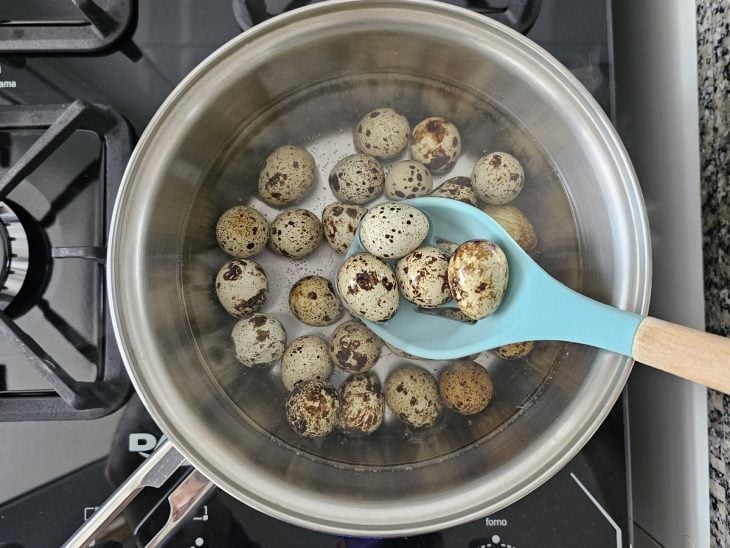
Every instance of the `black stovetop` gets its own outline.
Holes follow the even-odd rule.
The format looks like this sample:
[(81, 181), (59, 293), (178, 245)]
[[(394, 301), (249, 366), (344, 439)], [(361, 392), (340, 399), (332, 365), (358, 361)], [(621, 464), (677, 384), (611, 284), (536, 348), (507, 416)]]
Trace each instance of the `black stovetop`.
[[(74, 3), (48, 0), (25, 2), (0, 0), (0, 196), (27, 224), (41, 227), (27, 230), (35, 286), (24, 287), (22, 296), (6, 307), (0, 299), (0, 421), (95, 418), (115, 411), (127, 398), (129, 387), (118, 360), (106, 316), (103, 291), (103, 262), (108, 214), (131, 146), (170, 91), (200, 61), (247, 26), (308, 2), (272, 0), (100, 0)], [(591, 442), (558, 474), (532, 494), (493, 516), (441, 532), (408, 539), (356, 539), (321, 534), (284, 524), (248, 508), (223, 493), (215, 494), (169, 545), (174, 546), (462, 546), (467, 547), (582, 546), (621, 546), (629, 543), (631, 516), (626, 464), (624, 407), (621, 400)], [(29, 547), (58, 545), (79, 525), (81, 500), (88, 515), (153, 447), (160, 434), (135, 397), (127, 405), (107, 458), (99, 460), (0, 505), (0, 542)], [(610, 20), (607, 0), (455, 0), (451, 1), (510, 24), (547, 49), (576, 74), (610, 116), (612, 111)], [(152, 491), (127, 511), (127, 523), (116, 531), (119, 546), (133, 546), (131, 531), (143, 543), (165, 517), (165, 495)], [(0, 458), (0, 476), (24, 474)], [(55, 441), (53, 428), (36, 450)], [(35, 146), (41, 157), (30, 157)]]

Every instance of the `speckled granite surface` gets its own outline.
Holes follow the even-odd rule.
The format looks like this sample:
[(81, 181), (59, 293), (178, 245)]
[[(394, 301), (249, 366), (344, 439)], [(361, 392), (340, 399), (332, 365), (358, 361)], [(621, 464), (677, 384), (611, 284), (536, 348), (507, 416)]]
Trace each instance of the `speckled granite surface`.
[[(698, 58), (703, 217), (706, 317), (707, 330), (730, 337), (730, 0), (697, 0), (698, 30)], [(730, 547), (730, 396), (711, 391), (709, 395), (710, 483), (712, 512), (711, 517), (711, 532), (714, 546)]]

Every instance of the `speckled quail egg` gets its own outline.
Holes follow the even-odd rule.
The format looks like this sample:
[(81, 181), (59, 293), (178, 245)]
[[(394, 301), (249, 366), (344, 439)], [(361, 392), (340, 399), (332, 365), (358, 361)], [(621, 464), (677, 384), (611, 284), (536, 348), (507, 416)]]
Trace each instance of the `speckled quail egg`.
[(332, 431), (337, 424), (340, 407), (339, 397), (335, 388), (326, 382), (309, 380), (305, 380), (296, 384), (290, 394), (285, 405), (287, 422), (298, 435), (308, 438), (322, 437)]
[(307, 380), (327, 381), (332, 373), (333, 365), (328, 350), (328, 343), (318, 335), (306, 335), (296, 339), (288, 345), (282, 357), (281, 366), (281, 379), (287, 390), (291, 391), (297, 382)]
[(378, 108), (366, 114), (359, 122), (354, 133), (354, 139), (356, 150), (380, 159), (390, 159), (395, 157), (407, 147), (410, 130), (410, 126), (407, 119), (402, 115), (390, 108)]
[(258, 183), (258, 193), (260, 198), (269, 205), (277, 207), (288, 205), (294, 203), (308, 193), (314, 185), (316, 170), (314, 159), (308, 151), (300, 147), (287, 145), (279, 148), (272, 152), (266, 159), (260, 173)]
[(421, 121), (413, 128), (410, 149), (411, 158), (422, 163), (433, 173), (444, 173), (453, 167), (461, 152), (461, 138), (458, 130), (454, 124), (441, 117), (430, 117)]
[(268, 224), (264, 216), (254, 208), (247, 206), (236, 206), (225, 211), (217, 221), (216, 230), (216, 238), (221, 249), (230, 255), (241, 258), (252, 257), (263, 250), (268, 240), (269, 232)]
[(396, 266), (395, 272), (402, 295), (411, 302), (419, 306), (429, 308), (438, 306), (448, 301), (451, 297), (448, 279), (448, 271), (449, 257), (445, 252), (438, 248), (430, 246), (425, 246), (417, 249), (399, 260)]
[(367, 211), (366, 207), (336, 202), (328, 205), (324, 209), (322, 215), (322, 223), (325, 238), (331, 247), (339, 254), (345, 253), (350, 246), (355, 235), (358, 224)]
[(520, 194), (524, 184), (524, 171), (518, 160), (510, 154), (502, 152), (493, 152), (482, 157), (476, 162), (472, 175), (472, 185), (478, 198), (491, 205), (501, 205), (510, 202)]
[(386, 197), (393, 200), (409, 199), (425, 195), (432, 190), (433, 184), (433, 179), (431, 174), (423, 164), (414, 160), (407, 160), (397, 163), (392, 166), (386, 174), (384, 186)]
[(469, 177), (457, 176), (446, 180), (429, 194), (429, 196), (450, 198), (465, 203), (475, 206), (477, 205), (477, 198), (473, 188)]
[(448, 276), (451, 293), (459, 308), (466, 316), (474, 320), (479, 320), (495, 312), (501, 303), (507, 288), (509, 276), (509, 270), (507, 258), (502, 250), (496, 243), (485, 240), (471, 240), (459, 245), (449, 260)]
[(392, 268), (382, 260), (368, 253), (358, 253), (349, 257), (343, 262), (338, 271), (337, 282), (338, 291), (348, 309), (355, 315), (376, 322), (388, 321), (396, 312), (399, 305), (399, 293), (395, 276)]
[(486, 369), (477, 363), (473, 362), (458, 362), (450, 364), (441, 373), (438, 383), (441, 400), (446, 407), (463, 415), (472, 415), (478, 413), (487, 407), (493, 396), (494, 390), (493, 384), (489, 374)]
[(259, 311), (264, 304), (268, 291), (268, 283), (266, 275), (262, 267), (254, 261), (246, 259), (233, 259), (224, 264), (218, 272), (215, 281), (215, 290), (219, 301), (226, 310), (232, 315), (239, 318), (247, 314)]
[(286, 339), (286, 334), (280, 322), (275, 318), (262, 314), (253, 314), (238, 321), (234, 327), (231, 336), (234, 344), (236, 359), (247, 367), (255, 368), (271, 365), (280, 359), (285, 351)]
[(384, 174), (382, 165), (376, 158), (363, 154), (354, 154), (341, 159), (334, 167), (331, 172), (329, 178), (330, 187), (334, 195), (343, 202), (355, 204), (364, 204), (374, 199), (382, 193), (384, 182)]
[(269, 247), (276, 253), (290, 258), (297, 259), (305, 257), (315, 251), (322, 241), (323, 233), (322, 225), (317, 217), (309, 211), (304, 209), (290, 209), (280, 213), (271, 224), (270, 230)]
[(525, 341), (501, 346), (491, 350), (499, 357), (506, 360), (517, 360), (526, 357), (533, 349), (535, 344), (534, 341)]
[(362, 218), (359, 235), (361, 244), (372, 254), (379, 258), (394, 259), (403, 257), (420, 246), (428, 234), (429, 228), (429, 222), (426, 216), (419, 210), (406, 204), (384, 203), (374, 207)]
[(372, 373), (360, 373), (348, 377), (340, 387), (339, 391), (341, 404), (339, 423), (341, 428), (347, 432), (361, 434), (369, 434), (377, 430), (382, 423), (384, 414), (384, 398), (378, 378)]
[(533, 225), (521, 210), (513, 206), (507, 205), (487, 205), (481, 208), (481, 209), (501, 225), (505, 230), (526, 252), (531, 253), (537, 248), (538, 239), (535, 229)]
[(429, 372), (422, 368), (411, 364), (406, 364), (394, 369), (385, 381), (385, 400), (389, 408), (403, 421), (416, 428), (431, 426), (435, 423), (441, 413), (442, 407), (439, 397), (438, 388), (436, 380)]
[(341, 369), (350, 372), (364, 372), (370, 370), (377, 362), (380, 356), (382, 345), (380, 338), (364, 325), (357, 321), (348, 321), (339, 325), (333, 332), (330, 338), (329, 348), (330, 354), (336, 366)]
[(295, 283), (289, 292), (289, 308), (295, 317), (305, 324), (318, 327), (330, 325), (338, 321), (344, 312), (340, 301), (330, 280), (320, 276), (313, 276), (303, 277)]

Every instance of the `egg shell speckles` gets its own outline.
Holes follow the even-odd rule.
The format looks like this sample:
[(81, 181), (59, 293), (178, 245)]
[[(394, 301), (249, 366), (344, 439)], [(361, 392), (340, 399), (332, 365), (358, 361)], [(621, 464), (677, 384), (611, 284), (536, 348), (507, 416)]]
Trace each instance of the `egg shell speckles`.
[(473, 188), (470, 177), (457, 176), (446, 180), (429, 194), (429, 196), (438, 197), (443, 197), (452, 199), (475, 206), (477, 205), (477, 198)]
[(274, 318), (263, 314), (253, 314), (238, 321), (234, 327), (231, 336), (234, 344), (236, 359), (247, 367), (255, 368), (264, 367), (271, 365), (280, 359), (285, 351), (286, 339), (286, 334), (280, 322)]
[(453, 167), (461, 152), (461, 137), (458, 130), (454, 124), (441, 117), (430, 117), (421, 121), (413, 128), (410, 149), (411, 158), (422, 163), (433, 173), (444, 173)]
[(350, 372), (364, 372), (370, 370), (377, 362), (381, 354), (382, 342), (369, 328), (357, 321), (349, 321), (341, 324), (334, 330), (331, 336), (329, 346), (330, 354), (336, 366), (341, 369)]
[(379, 322), (387, 321), (396, 313), (399, 305), (399, 293), (395, 276), (393, 270), (387, 263), (368, 253), (358, 253), (345, 260), (339, 268), (337, 280), (338, 291), (348, 309), (355, 315), (372, 321)]
[(301, 381), (295, 385), (288, 398), (285, 405), (287, 421), (294, 432), (303, 437), (310, 438), (322, 437), (332, 431), (337, 424), (340, 407), (339, 398), (337, 392), (333, 386), (325, 382), (317, 381)]
[(526, 252), (531, 253), (537, 248), (538, 240), (537, 234), (534, 226), (521, 210), (513, 206), (507, 205), (499, 205), (495, 206), (487, 205), (481, 208), (484, 212), (491, 216)]
[(293, 315), (303, 323), (307, 325), (319, 327), (330, 325), (338, 321), (344, 312), (339, 299), (331, 282), (326, 278), (319, 276), (307, 276), (297, 281), (291, 289), (289, 295), (289, 307)]
[(336, 202), (328, 205), (324, 209), (322, 215), (322, 222), (324, 235), (328, 243), (337, 253), (341, 254), (345, 253), (350, 246), (355, 235), (357, 227), (361, 219), (368, 212), (366, 207)]
[(502, 205), (514, 200), (520, 193), (524, 184), (524, 171), (518, 160), (510, 154), (501, 152), (494, 152), (481, 157), (476, 163), (472, 175), (472, 185), (478, 198), (490, 205)]
[(423, 164), (414, 160), (406, 160), (394, 164), (386, 174), (384, 186), (386, 197), (393, 200), (409, 199), (425, 195), (432, 190), (433, 184), (433, 179), (431, 174)]
[(395, 272), (402, 295), (408, 300), (416, 305), (428, 308), (439, 306), (451, 299), (448, 278), (448, 270), (449, 258), (447, 254), (438, 248), (430, 246), (424, 246), (416, 250), (399, 260), (396, 266)]
[(357, 150), (380, 159), (390, 159), (395, 157), (407, 147), (410, 130), (410, 126), (406, 118), (390, 108), (378, 108), (366, 114), (357, 125), (354, 132), (354, 142)]
[(373, 373), (360, 373), (348, 377), (340, 387), (339, 391), (341, 404), (339, 423), (343, 430), (350, 433), (369, 434), (377, 430), (383, 422), (385, 403), (378, 378)]
[(487, 407), (494, 394), (494, 386), (487, 370), (476, 362), (457, 362), (449, 365), (442, 371), (438, 381), (440, 397), (444, 405), (450, 409), (463, 415), (472, 415), (478, 413)]
[(271, 224), (270, 231), (269, 246), (274, 253), (295, 259), (300, 259), (314, 252), (321, 243), (323, 236), (322, 226), (318, 218), (308, 210), (302, 209), (290, 209), (280, 213)]
[(509, 275), (508, 261), (503, 251), (496, 243), (485, 240), (472, 240), (459, 245), (449, 260), (448, 278), (452, 295), (460, 310), (468, 317), (475, 320), (479, 320), (495, 312), (501, 303), (507, 288)]
[(236, 206), (225, 211), (218, 220), (216, 227), (216, 238), (221, 249), (228, 254), (240, 258), (253, 257), (264, 249), (268, 240), (269, 230), (268, 223), (263, 215), (254, 208), (247, 206)]
[(334, 167), (331, 172), (329, 178), (330, 187), (334, 195), (341, 201), (348, 203), (361, 205), (373, 200), (383, 192), (384, 178), (383, 166), (376, 158), (363, 154), (354, 154), (341, 159)]
[(262, 267), (254, 261), (245, 259), (234, 259), (225, 263), (218, 272), (215, 281), (215, 290), (219, 301), (228, 313), (237, 318), (260, 310), (265, 302), (268, 292), (268, 283), (266, 275)]
[(328, 345), (326, 341), (317, 335), (305, 335), (294, 340), (286, 349), (283, 355), (281, 365), (281, 376), (282, 382), (287, 390), (291, 391), (297, 382), (305, 380), (327, 381), (332, 373), (333, 365), (328, 350)]
[(374, 207), (363, 217), (360, 226), (360, 243), (372, 254), (379, 258), (396, 259), (403, 257), (418, 248), (427, 236), (429, 231), (429, 223), (427, 217), (419, 210), (411, 206), (404, 204), (385, 203)]
[(301, 147), (287, 145), (279, 148), (272, 152), (266, 159), (260, 173), (258, 183), (258, 193), (260, 198), (269, 205), (279, 207), (292, 204), (308, 193), (314, 185), (316, 170), (315, 162), (310, 153)]
[(385, 383), (385, 399), (388, 406), (401, 420), (416, 428), (432, 426), (438, 418), (442, 409), (436, 380), (428, 371), (415, 365), (407, 364), (399, 367), (390, 373)]
[(532, 341), (525, 341), (501, 346), (492, 350), (492, 352), (501, 358), (507, 360), (517, 360), (525, 357), (533, 350), (535, 343)]

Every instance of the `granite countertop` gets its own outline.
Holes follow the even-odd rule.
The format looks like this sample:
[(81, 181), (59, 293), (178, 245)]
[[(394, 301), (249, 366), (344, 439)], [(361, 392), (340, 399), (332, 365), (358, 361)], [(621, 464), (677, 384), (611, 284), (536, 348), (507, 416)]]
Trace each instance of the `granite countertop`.
[[(708, 331), (730, 337), (730, 0), (698, 0), (697, 5), (698, 66), (703, 224), (703, 243), (705, 279), (706, 327)], [(711, 535), (715, 546), (730, 546), (730, 396), (710, 390), (708, 399), (711, 518)]]

